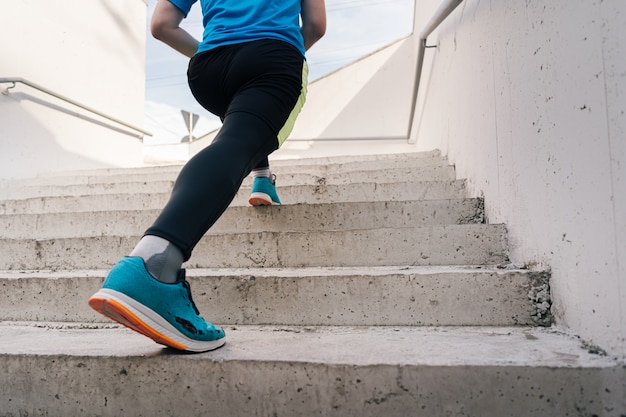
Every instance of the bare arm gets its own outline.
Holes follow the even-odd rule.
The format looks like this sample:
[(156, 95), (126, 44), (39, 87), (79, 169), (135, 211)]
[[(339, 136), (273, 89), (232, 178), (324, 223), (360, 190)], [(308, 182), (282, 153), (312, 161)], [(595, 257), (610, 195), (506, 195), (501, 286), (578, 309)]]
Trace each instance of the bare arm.
[(191, 58), (198, 49), (198, 41), (187, 32), (179, 26), (185, 17), (183, 12), (167, 0), (159, 0), (152, 17), (150, 27), (153, 37), (163, 42), (184, 55)]
[(301, 0), (301, 13), (302, 23), (301, 32), (303, 36), (305, 49), (307, 50), (315, 43), (322, 38), (326, 30), (326, 13), (324, 0)]

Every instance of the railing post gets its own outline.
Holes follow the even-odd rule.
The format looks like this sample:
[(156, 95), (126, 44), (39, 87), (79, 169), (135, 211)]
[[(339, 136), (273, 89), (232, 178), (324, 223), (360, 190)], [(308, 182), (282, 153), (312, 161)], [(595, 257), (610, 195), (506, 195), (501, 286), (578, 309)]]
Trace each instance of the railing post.
[(412, 134), (418, 95), (419, 86), (422, 72), (427, 38), (439, 25), (444, 20), (464, 1), (462, 0), (445, 0), (440, 5), (424, 28), (419, 34), (417, 63), (414, 82), (413, 91), (407, 137), (407, 140), (410, 140)]

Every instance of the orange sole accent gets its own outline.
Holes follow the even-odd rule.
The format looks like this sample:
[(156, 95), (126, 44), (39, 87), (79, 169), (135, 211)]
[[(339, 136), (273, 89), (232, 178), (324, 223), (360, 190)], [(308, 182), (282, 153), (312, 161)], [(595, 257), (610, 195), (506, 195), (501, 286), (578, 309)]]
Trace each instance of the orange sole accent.
[(267, 201), (267, 200), (259, 198), (251, 198), (247, 201), (253, 206), (268, 206), (272, 205), (272, 203)]
[(180, 350), (186, 350), (187, 346), (172, 339), (162, 334), (146, 324), (131, 311), (123, 305), (115, 300), (107, 299), (96, 297), (92, 297), (88, 302), (91, 308), (103, 315), (153, 340), (157, 343), (162, 344)]

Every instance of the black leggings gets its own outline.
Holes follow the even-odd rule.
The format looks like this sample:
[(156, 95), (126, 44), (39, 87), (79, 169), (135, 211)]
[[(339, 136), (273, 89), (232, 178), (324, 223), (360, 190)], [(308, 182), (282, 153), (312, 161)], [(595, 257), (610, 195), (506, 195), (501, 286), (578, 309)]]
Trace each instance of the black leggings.
[(276, 40), (262, 40), (221, 47), (195, 55), (189, 63), (188, 78), (191, 91), (198, 102), (209, 111), (223, 119), (223, 125), (212, 143), (188, 161), (181, 171), (175, 183), (170, 199), (159, 216), (145, 234), (162, 237), (176, 245), (183, 253), (186, 261), (190, 258), (193, 248), (231, 203), (244, 179), (254, 167), (268, 166), (267, 156), (279, 147), (279, 135), (285, 135), (285, 126), (295, 115), (301, 106), (306, 89), (306, 80), (303, 74), (306, 64), (302, 55), (296, 48), (285, 42)]

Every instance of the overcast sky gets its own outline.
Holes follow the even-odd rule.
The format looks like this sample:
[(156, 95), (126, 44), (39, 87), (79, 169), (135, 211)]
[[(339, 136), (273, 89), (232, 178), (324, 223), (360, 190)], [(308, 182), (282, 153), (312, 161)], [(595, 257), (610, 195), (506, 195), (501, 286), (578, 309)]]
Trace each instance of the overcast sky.
[[(327, 16), (327, 31), (325, 36), (306, 53), (310, 71), (309, 78), (310, 82), (335, 70), (385, 45), (410, 33), (412, 29), (414, 0), (326, 0)], [(220, 125), (215, 118), (197, 104), (188, 89), (186, 78), (186, 71), (188, 59), (156, 40), (148, 33), (146, 57), (146, 129), (154, 133), (155, 137), (150, 139), (146, 138), (146, 143), (167, 143), (180, 141), (187, 130), (180, 112), (181, 109), (193, 112), (202, 116), (193, 133), (197, 136), (207, 133)], [(194, 6), (182, 25), (194, 36), (200, 40), (202, 33), (202, 18), (199, 3)], [(152, 14), (157, 0), (148, 0), (148, 20)]]

